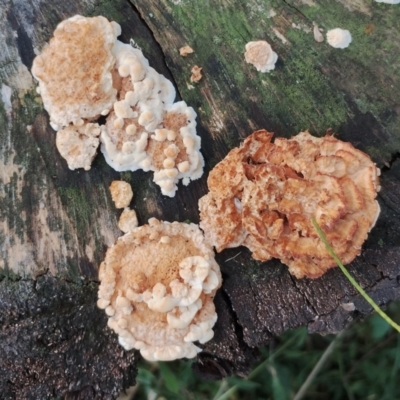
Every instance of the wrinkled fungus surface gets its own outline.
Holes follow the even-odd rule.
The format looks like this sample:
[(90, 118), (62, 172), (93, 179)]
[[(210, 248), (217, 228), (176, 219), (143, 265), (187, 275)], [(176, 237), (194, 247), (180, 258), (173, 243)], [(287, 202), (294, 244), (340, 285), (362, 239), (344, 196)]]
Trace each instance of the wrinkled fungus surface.
[[(108, 164), (117, 171), (134, 170), (154, 171), (154, 182), (159, 185), (164, 195), (174, 197), (179, 179), (187, 186), (191, 180), (198, 179), (203, 173), (204, 161), (200, 151), (201, 140), (196, 131), (196, 112), (183, 101), (174, 103), (176, 92), (171, 82), (152, 68), (141, 51), (116, 39), (121, 33), (121, 26), (102, 17), (87, 18), (77, 15), (58, 24), (50, 43), (33, 61), (32, 73), (39, 83), (39, 88), (45, 108), (50, 115), (51, 126), (57, 131), (63, 130), (63, 151), (59, 148), (61, 155), (66, 159), (71, 169), (82, 168), (89, 169), (99, 143), (98, 139), (89, 141), (78, 141), (71, 133), (84, 130), (86, 125), (102, 116), (107, 117), (106, 124), (101, 129), (100, 139), (102, 152)], [(70, 143), (68, 149), (64, 143), (68, 139)], [(79, 142), (84, 149), (78, 151)]]
[(144, 358), (151, 361), (161, 360), (166, 361), (182, 358), (193, 358), (201, 350), (194, 342), (205, 343), (213, 337), (213, 327), (217, 319), (213, 299), (217, 290), (221, 284), (221, 276), (218, 264), (214, 261), (214, 253), (196, 224), (175, 223), (161, 222), (152, 217), (148, 224), (134, 229), (118, 239), (117, 243), (108, 250), (104, 261), (101, 265), (99, 275), (101, 282), (98, 294), (98, 306), (103, 309), (109, 317), (107, 325), (118, 334), (120, 344), (126, 349), (138, 349)]
[(244, 245), (252, 251), (253, 258), (264, 261), (276, 257), (289, 266), (289, 272), (298, 277), (317, 278), (336, 265), (318, 236), (311, 221), (314, 216), (338, 255), (345, 264), (350, 263), (361, 251), (361, 247), (379, 215), (379, 204), (375, 199), (379, 187), (378, 180), (379, 170), (367, 155), (352, 146), (331, 136), (317, 138), (304, 131), (290, 139), (278, 138), (272, 143), (272, 133), (262, 130), (251, 134), (239, 148), (233, 149), (211, 172), (208, 179), (209, 193), (199, 200), (200, 218), (200, 227), (204, 230), (206, 238), (215, 246), (218, 252), (226, 248)]

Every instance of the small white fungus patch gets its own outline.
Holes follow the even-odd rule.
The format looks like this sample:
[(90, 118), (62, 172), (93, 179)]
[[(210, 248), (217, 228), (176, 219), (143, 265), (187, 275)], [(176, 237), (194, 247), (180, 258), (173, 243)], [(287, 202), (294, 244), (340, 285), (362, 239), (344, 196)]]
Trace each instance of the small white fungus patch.
[(340, 28), (334, 28), (336, 29), (329, 30), (327, 33), (327, 38), (328, 44), (335, 48), (338, 48), (343, 49), (348, 47), (352, 40), (352, 38), (351, 34), (348, 30), (344, 30)]
[(255, 66), (258, 71), (263, 72), (267, 72), (275, 69), (275, 64), (278, 58), (278, 56), (272, 49), (269, 43), (265, 41), (253, 41), (246, 44), (245, 48), (246, 50), (245, 54), (245, 58), (246, 62), (251, 64)]

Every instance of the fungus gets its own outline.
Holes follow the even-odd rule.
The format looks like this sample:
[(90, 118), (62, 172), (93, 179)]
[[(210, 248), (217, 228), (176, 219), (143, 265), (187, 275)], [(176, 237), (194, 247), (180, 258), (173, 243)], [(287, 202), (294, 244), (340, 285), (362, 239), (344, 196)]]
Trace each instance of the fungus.
[[(200, 138), (196, 132), (196, 112), (183, 101), (174, 103), (175, 91), (170, 81), (149, 66), (148, 62), (140, 51), (118, 41), (113, 49), (116, 59), (116, 68), (122, 80), (119, 95), (120, 100), (114, 104), (114, 109), (107, 117), (106, 128), (102, 133), (100, 139), (102, 143), (101, 150), (108, 164), (118, 171), (134, 170), (141, 169), (154, 172), (154, 182), (159, 185), (163, 194), (172, 197), (176, 194), (178, 179), (185, 179), (184, 183), (188, 184), (192, 180), (197, 179), (203, 174), (204, 160), (200, 152)], [(175, 165), (183, 162), (188, 162), (188, 168), (184, 171), (178, 170)], [(193, 145), (185, 145), (184, 140), (192, 140)]]
[[(87, 18), (77, 15), (58, 24), (50, 43), (33, 62), (32, 73), (39, 82), (39, 91), (42, 96), (45, 108), (49, 112), (51, 125), (55, 130), (66, 129), (58, 136), (63, 144), (63, 157), (67, 159), (69, 167), (90, 169), (90, 163), (96, 153), (96, 149), (92, 148), (94, 143), (98, 144), (98, 139), (89, 141), (81, 136), (85, 125), (96, 120), (101, 116), (106, 116), (106, 123), (100, 135), (101, 150), (107, 163), (117, 171), (135, 170), (154, 171), (154, 180), (161, 188), (163, 194), (171, 197), (175, 195), (179, 178), (186, 184), (202, 175), (204, 163), (200, 150), (201, 139), (196, 132), (196, 112), (184, 102), (174, 103), (176, 92), (171, 82), (152, 68), (140, 50), (116, 40), (122, 30), (116, 22), (109, 22), (103, 17)], [(179, 154), (172, 157), (157, 154), (173, 144), (179, 148)], [(71, 155), (89, 153), (87, 146), (90, 146), (90, 153), (84, 161), (81, 156), (79, 163), (71, 159)], [(178, 120), (173, 127), (169, 127), (169, 118), (179, 112)], [(175, 168), (175, 162), (187, 163), (183, 169)], [(153, 145), (154, 140), (166, 143), (160, 145)], [(80, 142), (83, 148), (78, 149)]]
[(185, 57), (190, 54), (194, 53), (194, 51), (190, 46), (186, 45), (186, 46), (180, 48), (179, 51), (179, 52), (182, 57)]
[(108, 22), (106, 18), (100, 16), (91, 18), (87, 18), (77, 15), (58, 24), (51, 41), (33, 61), (32, 74), (38, 80), (40, 92), (44, 106), (50, 116), (50, 123), (54, 129), (58, 130), (80, 119), (95, 120), (100, 116), (103, 110), (111, 108), (118, 92), (113, 86), (111, 70), (116, 62), (111, 50), (120, 31), (118, 24)]
[(202, 78), (202, 73), (201, 75), (202, 68), (196, 65), (191, 69), (192, 74), (189, 81), (198, 83)]
[(116, 208), (123, 208), (128, 207), (133, 197), (133, 192), (130, 184), (124, 181), (113, 181), (109, 187), (112, 199), (115, 204)]
[(267, 72), (275, 69), (275, 64), (278, 58), (278, 56), (272, 49), (269, 43), (265, 41), (253, 41), (246, 44), (245, 48), (246, 50), (245, 54), (245, 58), (246, 62), (251, 64), (255, 66), (258, 71), (263, 72)]
[(99, 143), (99, 137), (102, 127), (94, 123), (87, 123), (77, 126), (71, 125), (57, 132), (56, 137), (56, 146), (61, 155), (68, 162), (68, 167), (72, 170), (79, 168), (83, 168), (86, 170), (90, 170), (92, 161), (96, 154)]
[(352, 40), (352, 38), (351, 34), (348, 30), (344, 30), (340, 28), (335, 28), (337, 29), (329, 30), (327, 33), (327, 41), (332, 47), (337, 48), (343, 49), (348, 47)]
[(264, 261), (277, 257), (289, 267), (289, 271), (298, 278), (304, 277), (317, 278), (336, 265), (315, 231), (310, 219), (314, 216), (338, 255), (344, 263), (350, 263), (361, 251), (361, 247), (379, 214), (379, 205), (375, 199), (379, 186), (378, 180), (379, 170), (366, 154), (354, 148), (351, 144), (340, 141), (331, 136), (320, 138), (313, 137), (307, 132), (302, 132), (290, 139), (277, 138), (271, 143), (272, 133), (262, 130), (251, 134), (239, 148), (233, 149), (210, 173), (208, 180), (209, 193), (199, 200), (200, 218), (200, 227), (204, 230), (206, 238), (215, 246), (219, 253), (225, 248), (243, 245), (251, 249), (253, 258)]
[(127, 233), (133, 230), (137, 227), (138, 227), (138, 221), (137, 216), (135, 210), (132, 210), (128, 208), (130, 207), (125, 207), (120, 217), (118, 222), (118, 226), (121, 231), (125, 233)]
[(217, 318), (213, 301), (216, 291), (221, 286), (221, 275), (211, 247), (196, 224), (174, 223), (163, 222), (152, 218), (147, 225), (136, 228), (118, 239), (117, 243), (107, 250), (105, 259), (100, 267), (99, 276), (101, 281), (98, 294), (98, 306), (104, 309), (109, 318), (107, 325), (118, 334), (120, 344), (127, 350), (138, 349), (144, 358), (150, 361), (162, 360), (167, 361), (179, 358), (193, 358), (201, 350), (194, 342), (205, 343), (213, 337), (212, 329)]

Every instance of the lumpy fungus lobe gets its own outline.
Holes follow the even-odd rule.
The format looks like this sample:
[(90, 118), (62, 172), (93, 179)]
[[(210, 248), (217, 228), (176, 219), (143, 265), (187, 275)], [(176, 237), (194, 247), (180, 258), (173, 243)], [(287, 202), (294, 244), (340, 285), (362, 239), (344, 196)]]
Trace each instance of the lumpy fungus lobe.
[(217, 290), (221, 284), (221, 274), (211, 246), (207, 242), (197, 225), (174, 222), (168, 223), (151, 218), (149, 224), (134, 229), (118, 239), (115, 245), (107, 250), (105, 259), (100, 267), (99, 276), (101, 281), (98, 294), (98, 306), (104, 310), (108, 316), (108, 326), (118, 334), (120, 343), (127, 351), (134, 348), (140, 351), (144, 358), (151, 361), (161, 360), (166, 361), (182, 358), (193, 358), (201, 349), (194, 342), (205, 343), (213, 337), (213, 327), (217, 319), (213, 299)]
[[(32, 73), (39, 83), (39, 88), (45, 108), (49, 112), (51, 125), (57, 132), (57, 147), (71, 169), (80, 168), (89, 169), (100, 142), (106, 162), (117, 171), (138, 170), (153, 171), (155, 181), (165, 196), (174, 197), (179, 179), (185, 185), (202, 175), (204, 163), (200, 150), (201, 139), (196, 132), (196, 112), (183, 101), (174, 103), (176, 92), (171, 82), (152, 68), (141, 51), (116, 39), (121, 33), (121, 26), (102, 17), (87, 18), (77, 15), (62, 22), (58, 25), (50, 42), (33, 61)], [(87, 137), (86, 125), (95, 123), (101, 116), (106, 117), (106, 124), (101, 126), (100, 138)]]
[(249, 248), (254, 259), (265, 261), (276, 257), (289, 267), (289, 272), (299, 278), (305, 277), (317, 278), (336, 265), (318, 236), (312, 224), (312, 217), (316, 218), (335, 251), (345, 264), (350, 263), (361, 251), (361, 247), (378, 217), (380, 210), (376, 197), (379, 186), (378, 180), (379, 170), (369, 156), (347, 143), (328, 135), (321, 138), (314, 137), (307, 132), (302, 132), (290, 139), (278, 138), (271, 142), (273, 134), (261, 129), (249, 136), (240, 147), (232, 150), (210, 173), (208, 180), (209, 193), (199, 200), (200, 224), (207, 238), (219, 252), (226, 248), (243, 245)]

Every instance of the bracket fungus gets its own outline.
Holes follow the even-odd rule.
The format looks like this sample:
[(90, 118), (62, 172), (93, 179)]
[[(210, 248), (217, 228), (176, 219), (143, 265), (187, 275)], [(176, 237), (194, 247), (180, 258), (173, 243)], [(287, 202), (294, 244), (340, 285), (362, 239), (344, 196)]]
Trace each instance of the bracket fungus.
[[(33, 61), (32, 73), (39, 83), (38, 89), (43, 99), (44, 107), (49, 113), (51, 126), (57, 131), (64, 128), (70, 133), (71, 143), (64, 143), (67, 136), (63, 133), (63, 146), (76, 149), (78, 143), (75, 137), (71, 137), (71, 130), (81, 128), (90, 122), (94, 122), (102, 116), (107, 117), (105, 125), (101, 127), (100, 139), (102, 152), (108, 164), (117, 171), (135, 170), (154, 171), (154, 182), (159, 185), (164, 195), (173, 197), (177, 189), (177, 183), (181, 178), (186, 186), (191, 180), (198, 179), (203, 173), (204, 161), (200, 151), (201, 140), (196, 131), (196, 112), (183, 101), (174, 103), (176, 92), (171, 82), (153, 69), (141, 51), (116, 39), (121, 33), (121, 28), (116, 22), (110, 22), (104, 17), (87, 18), (77, 15), (62, 22), (58, 25), (50, 42)], [(70, 167), (89, 169), (96, 150), (87, 155), (86, 160), (82, 161), (82, 156), (89, 152), (84, 149), (80, 151), (79, 162), (74, 159), (74, 153), (63, 151), (59, 148), (61, 155), (66, 158)]]
[(120, 344), (127, 350), (138, 349), (144, 358), (151, 361), (161, 360), (166, 361), (182, 358), (193, 358), (201, 349), (194, 342), (205, 343), (213, 337), (213, 327), (217, 319), (213, 299), (217, 290), (221, 284), (221, 274), (212, 249), (197, 225), (174, 222), (168, 223), (151, 218), (149, 224), (134, 229), (118, 239), (117, 243), (107, 251), (105, 259), (100, 268), (99, 275), (101, 282), (98, 294), (98, 306), (103, 309), (109, 317), (107, 325), (118, 334)]
[(334, 28), (336, 29), (329, 30), (327, 33), (327, 40), (328, 44), (335, 48), (339, 48), (342, 49), (347, 48), (350, 44), (352, 40), (352, 38), (351, 34), (348, 30), (344, 30), (340, 28)]
[(265, 41), (253, 41), (246, 44), (245, 48), (246, 50), (245, 54), (245, 58), (246, 62), (251, 64), (255, 66), (258, 71), (263, 72), (267, 72), (275, 69), (275, 64), (278, 58), (278, 56), (272, 49), (269, 43)]
[(380, 212), (379, 204), (375, 199), (380, 187), (378, 181), (379, 170), (367, 155), (354, 147), (331, 136), (317, 138), (304, 131), (290, 139), (278, 138), (271, 142), (273, 134), (261, 129), (249, 136), (240, 147), (232, 150), (210, 173), (208, 180), (209, 193), (199, 200), (200, 218), (200, 227), (204, 230), (206, 238), (215, 246), (218, 252), (226, 248), (243, 245), (249, 248), (254, 259), (265, 261), (276, 257), (289, 267), (289, 272), (299, 278), (318, 278), (336, 264), (313, 228), (311, 218), (315, 218), (343, 263), (350, 263), (361, 251), (361, 247)]

